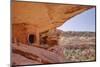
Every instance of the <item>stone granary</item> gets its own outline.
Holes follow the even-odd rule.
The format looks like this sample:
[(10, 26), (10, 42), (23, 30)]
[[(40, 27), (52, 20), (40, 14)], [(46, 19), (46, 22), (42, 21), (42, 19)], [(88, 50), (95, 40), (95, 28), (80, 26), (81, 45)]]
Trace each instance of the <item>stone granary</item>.
[[(71, 18), (93, 7), (94, 6), (87, 6), (79, 5), (63, 4), (59, 4), (43, 3), (28, 2), (24, 2), (16, 1), (18, 2), (13, 2), (12, 5), (12, 41), (15, 42), (19, 42), (24, 44), (39, 46), (42, 44), (47, 44), (54, 45), (52, 44), (57, 43), (57, 39), (56, 36), (58, 35), (54, 35), (55, 33), (53, 32), (57, 30), (55, 29), (60, 26), (66, 21)], [(54, 41), (54, 43), (51, 43), (51, 41)]]

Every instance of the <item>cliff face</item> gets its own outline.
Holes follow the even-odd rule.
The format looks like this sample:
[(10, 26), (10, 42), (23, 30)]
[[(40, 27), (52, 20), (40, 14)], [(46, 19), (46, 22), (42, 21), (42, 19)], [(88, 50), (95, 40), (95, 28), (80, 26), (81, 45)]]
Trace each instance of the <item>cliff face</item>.
[[(66, 21), (72, 17), (85, 11), (93, 7), (94, 6), (87, 6), (79, 5), (63, 4), (59, 4), (43, 3), (27, 2), (21, 2), (19, 1), (15, 2), (16, 1), (12, 2), (12, 26), (13, 30), (12, 28), (13, 37), (12, 38), (14, 42), (14, 40), (25, 44), (30, 44), (30, 41), (31, 43), (32, 41), (31, 45), (33, 43), (40, 44), (41, 42), (39, 41), (43, 41), (47, 40), (49, 43), (49, 45), (51, 41), (54, 41), (54, 43), (57, 42), (57, 37), (54, 37), (57, 35), (52, 36), (52, 35), (49, 36), (48, 32), (45, 31), (51, 31), (55, 29), (56, 29), (56, 27), (60, 26)], [(48, 39), (45, 39), (45, 37), (48, 37)], [(55, 40), (52, 40), (53, 39)]]
[(38, 29), (40, 33), (53, 28), (57, 27), (61, 25), (70, 18), (80, 13), (89, 9), (90, 8), (92, 8), (92, 6), (84, 6), (78, 5), (62, 4), (56, 4), (42, 3), (26, 2), (13, 2), (12, 5), (12, 18), (13, 24), (18, 24), (23, 23), (37, 26), (37, 30)]

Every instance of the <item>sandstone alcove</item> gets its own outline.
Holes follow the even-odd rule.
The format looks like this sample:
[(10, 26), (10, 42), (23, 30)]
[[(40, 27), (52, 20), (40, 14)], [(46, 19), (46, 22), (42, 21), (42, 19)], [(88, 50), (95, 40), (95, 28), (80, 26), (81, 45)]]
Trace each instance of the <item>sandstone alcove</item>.
[[(78, 5), (66, 4), (60, 4), (44, 3), (27, 2), (14, 1), (13, 3), (12, 1), (12, 7), (11, 5), (12, 11), (12, 38), (13, 40), (17, 40), (17, 42), (19, 42), (20, 46), (17, 45), (18, 43), (13, 43), (13, 52), (14, 56), (12, 57), (15, 59), (12, 59), (17, 65), (26, 64), (25, 60), (32, 60), (33, 65), (34, 64), (38, 64), (53, 63), (64, 62), (65, 60), (64, 56), (62, 56), (62, 49), (59, 49), (60, 48), (58, 45), (58, 39), (56, 33), (56, 28), (62, 25), (66, 21), (75, 16), (91, 8), (93, 8), (93, 6)], [(57, 52), (54, 52), (49, 49), (50, 48), (54, 46), (55, 44), (57, 45), (53, 48), (57, 48), (58, 50)], [(26, 59), (20, 58), (20, 61), (16, 61), (16, 58), (18, 58), (21, 57), (28, 58)], [(49, 45), (47, 49), (43, 49), (46, 47), (43, 45), (46, 45), (48, 44)], [(42, 44), (43, 46), (41, 49), (41, 46)], [(28, 46), (31, 45), (33, 46)], [(23, 63), (20, 63), (21, 62)]]
[[(41, 3), (25, 2), (13, 2), (12, 5), (12, 17), (13, 21), (12, 19), (13, 31), (12, 29), (13, 33), (13, 39), (15, 39), (21, 42), (21, 43), (28, 44), (34, 44), (39, 46), (42, 43), (39, 41), (43, 40), (46, 41), (46, 38), (44, 37), (48, 36), (49, 36), (49, 38), (52, 38), (48, 34), (48, 30), (49, 31), (53, 32), (51, 31), (54, 30), (58, 27), (62, 25), (64, 22), (73, 17), (93, 7), (91, 6), (76, 5), (66, 4), (57, 4), (45, 3)], [(33, 33), (32, 35), (29, 33)], [(45, 42), (44, 42), (45, 44), (47, 43)]]

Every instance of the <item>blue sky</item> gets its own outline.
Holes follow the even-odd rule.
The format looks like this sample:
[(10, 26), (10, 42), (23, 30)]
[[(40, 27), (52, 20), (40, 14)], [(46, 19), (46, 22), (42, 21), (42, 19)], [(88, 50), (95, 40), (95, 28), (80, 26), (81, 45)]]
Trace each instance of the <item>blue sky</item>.
[(88, 31), (95, 32), (95, 22), (96, 24), (95, 19), (95, 8), (91, 8), (93, 9), (90, 9), (72, 18), (66, 21), (64, 24), (57, 28), (58, 29), (65, 31)]

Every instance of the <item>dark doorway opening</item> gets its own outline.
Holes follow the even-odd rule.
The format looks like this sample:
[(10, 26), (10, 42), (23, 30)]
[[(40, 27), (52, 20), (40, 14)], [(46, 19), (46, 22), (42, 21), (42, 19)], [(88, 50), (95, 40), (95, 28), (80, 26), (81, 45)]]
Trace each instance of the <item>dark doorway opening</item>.
[(29, 43), (31, 44), (35, 42), (35, 35), (31, 34), (29, 36)]

